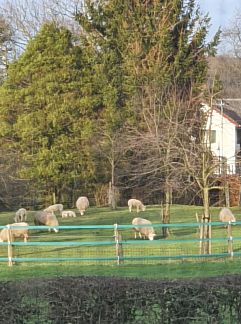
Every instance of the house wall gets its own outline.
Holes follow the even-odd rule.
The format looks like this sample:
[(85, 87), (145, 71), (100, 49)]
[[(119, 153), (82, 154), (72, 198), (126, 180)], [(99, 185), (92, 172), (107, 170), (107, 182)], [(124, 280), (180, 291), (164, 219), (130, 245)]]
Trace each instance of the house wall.
[[(233, 174), (236, 172), (235, 165), (235, 160), (237, 137), (235, 124), (227, 118), (215, 110), (213, 110), (212, 115), (208, 117), (207, 126), (207, 130), (211, 129), (216, 131), (216, 139), (215, 143), (211, 143), (211, 149), (214, 154), (218, 157), (225, 157), (227, 160), (228, 171), (227, 169), (228, 174)], [(209, 127), (211, 123), (211, 128)]]

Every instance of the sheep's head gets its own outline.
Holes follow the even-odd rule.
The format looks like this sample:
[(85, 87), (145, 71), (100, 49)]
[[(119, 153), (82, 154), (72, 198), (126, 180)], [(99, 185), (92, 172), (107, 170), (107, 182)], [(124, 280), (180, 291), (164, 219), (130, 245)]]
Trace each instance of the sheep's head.
[(153, 238), (157, 235), (154, 233), (150, 233), (148, 236), (149, 240), (151, 240), (151, 241), (155, 239)]
[(143, 211), (145, 211), (146, 210), (146, 206), (143, 205), (141, 209)]

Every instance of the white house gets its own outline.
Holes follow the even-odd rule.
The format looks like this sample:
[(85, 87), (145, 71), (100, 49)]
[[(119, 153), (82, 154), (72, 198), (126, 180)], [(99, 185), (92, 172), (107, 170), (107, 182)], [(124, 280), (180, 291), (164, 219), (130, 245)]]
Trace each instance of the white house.
[(207, 134), (207, 141), (211, 147), (212, 152), (219, 162), (219, 170), (217, 170), (217, 173), (236, 174), (241, 174), (241, 107), (241, 103), (236, 104), (232, 106), (225, 102), (219, 105), (215, 105), (211, 108), (204, 104), (203, 109), (207, 114), (207, 124), (206, 128)]

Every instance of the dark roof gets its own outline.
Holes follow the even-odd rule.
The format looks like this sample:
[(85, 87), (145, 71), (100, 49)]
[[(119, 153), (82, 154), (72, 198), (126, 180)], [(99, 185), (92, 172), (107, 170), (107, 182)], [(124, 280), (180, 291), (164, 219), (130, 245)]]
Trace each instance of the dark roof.
[[(237, 123), (241, 128), (241, 101), (239, 101), (235, 102), (235, 101), (231, 104), (227, 102), (223, 101), (223, 114), (227, 116), (230, 119)], [(219, 104), (214, 106), (221, 114), (221, 105)]]

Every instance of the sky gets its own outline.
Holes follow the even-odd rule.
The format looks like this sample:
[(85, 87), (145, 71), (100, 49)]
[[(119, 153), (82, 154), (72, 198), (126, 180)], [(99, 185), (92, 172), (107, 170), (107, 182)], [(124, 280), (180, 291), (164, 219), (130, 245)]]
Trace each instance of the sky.
[(198, 3), (203, 13), (208, 13), (211, 18), (211, 23), (212, 25), (210, 29), (210, 37), (212, 37), (218, 29), (220, 25), (221, 28), (230, 25), (230, 21), (234, 18), (235, 14), (239, 9), (241, 13), (241, 0), (197, 0), (197, 5)]

